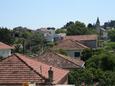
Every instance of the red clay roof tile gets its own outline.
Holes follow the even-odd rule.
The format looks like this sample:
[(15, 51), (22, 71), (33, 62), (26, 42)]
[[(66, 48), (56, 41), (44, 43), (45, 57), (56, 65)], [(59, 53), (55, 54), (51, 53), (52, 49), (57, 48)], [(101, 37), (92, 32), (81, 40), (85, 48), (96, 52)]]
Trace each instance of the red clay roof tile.
[[(1, 61), (0, 62), (0, 84), (3, 83), (20, 83), (32, 81), (33, 83), (33, 81), (37, 83), (44, 83), (45, 79), (49, 78), (48, 77), (48, 71), (51, 66), (40, 62), (34, 60), (24, 55), (19, 54), (15, 54)], [(68, 74), (69, 71), (64, 70), (59, 68), (56, 68), (52, 66), (52, 68), (54, 72), (54, 83), (58, 83), (64, 76)], [(40, 70), (40, 65), (42, 69), (42, 73)]]
[(53, 65), (57, 67), (63, 68), (66, 69), (80, 68), (82, 68), (85, 62), (79, 59), (74, 59), (74, 58), (59, 54), (51, 50), (49, 50), (45, 52), (40, 56), (35, 58), (36, 60), (41, 61), (48, 64)]
[(0, 49), (12, 49), (14, 48), (4, 43), (0, 42)]
[(64, 40), (59, 41), (59, 43), (52, 48), (54, 49), (58, 49), (71, 50), (79, 50), (83, 49), (88, 48), (88, 47), (80, 43), (70, 39), (68, 39)]
[(77, 41), (86, 41), (93, 40), (97, 40), (97, 35), (75, 35), (73, 36), (65, 36), (64, 39), (69, 39)]

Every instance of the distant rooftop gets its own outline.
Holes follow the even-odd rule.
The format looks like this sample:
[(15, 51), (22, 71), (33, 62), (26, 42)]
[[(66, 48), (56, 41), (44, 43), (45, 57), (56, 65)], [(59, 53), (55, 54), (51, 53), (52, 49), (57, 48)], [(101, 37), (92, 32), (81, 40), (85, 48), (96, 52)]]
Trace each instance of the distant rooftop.
[(64, 39), (66, 40), (62, 40), (57, 43), (58, 44), (53, 47), (54, 49), (58, 49), (71, 50), (79, 50), (83, 49), (88, 48), (88, 47), (74, 40), (70, 39)]
[(69, 39), (77, 41), (83, 41), (96, 40), (97, 39), (97, 35), (75, 35), (71, 36), (66, 36), (65, 35), (64, 40)]

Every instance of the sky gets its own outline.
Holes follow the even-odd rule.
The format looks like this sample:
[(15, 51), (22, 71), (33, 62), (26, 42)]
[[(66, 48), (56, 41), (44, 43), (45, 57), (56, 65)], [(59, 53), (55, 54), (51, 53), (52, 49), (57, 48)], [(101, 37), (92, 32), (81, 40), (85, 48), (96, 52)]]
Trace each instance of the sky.
[(111, 20), (115, 20), (115, 0), (0, 0), (0, 27), (7, 27), (12, 29), (13, 28), (19, 26), (27, 27), (33, 29), (37, 29), (41, 27), (54, 27), (59, 28), (66, 24), (67, 22), (72, 21), (77, 21), (77, 20), (85, 23), (86, 24), (91, 23), (95, 23), (98, 16), (100, 19), (101, 24), (102, 24), (107, 21)]

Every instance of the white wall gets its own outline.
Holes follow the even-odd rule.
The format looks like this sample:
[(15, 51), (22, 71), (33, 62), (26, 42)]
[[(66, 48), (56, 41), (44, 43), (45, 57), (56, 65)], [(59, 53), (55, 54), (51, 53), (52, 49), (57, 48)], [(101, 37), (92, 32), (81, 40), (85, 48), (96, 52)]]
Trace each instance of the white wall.
[(55, 30), (47, 30), (47, 32), (43, 33), (45, 38), (46, 38), (47, 41), (49, 41), (53, 42), (54, 40), (55, 34)]
[(65, 50), (65, 52), (66, 52), (68, 56), (78, 58), (74, 56), (75, 54), (75, 52), (80, 52), (80, 56), (82, 51), (80, 50)]
[(11, 55), (11, 49), (1, 49), (0, 52), (0, 57), (7, 57)]

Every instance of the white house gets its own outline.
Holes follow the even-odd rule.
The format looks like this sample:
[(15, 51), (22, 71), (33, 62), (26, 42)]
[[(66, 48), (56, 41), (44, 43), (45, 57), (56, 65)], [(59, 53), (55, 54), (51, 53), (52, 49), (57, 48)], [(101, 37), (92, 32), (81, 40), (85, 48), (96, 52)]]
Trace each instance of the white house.
[(10, 46), (1, 42), (0, 43), (0, 57), (7, 57), (11, 55), (11, 49), (12, 49), (14, 48)]
[(42, 33), (43, 33), (44, 36), (47, 41), (53, 42), (54, 41), (55, 33), (55, 29), (42, 28), (41, 28), (36, 31), (38, 31)]
[(69, 39), (65, 39), (67, 40), (62, 40), (57, 43), (58, 44), (54, 46), (53, 49), (56, 50), (60, 50), (61, 49), (65, 51), (67, 55), (71, 57), (78, 58), (81, 56), (81, 52), (85, 49), (88, 48), (88, 47), (76, 41)]
[(60, 34), (55, 34), (55, 36), (54, 40), (57, 41), (63, 40), (63, 39), (66, 35), (66, 33), (58, 33)]

